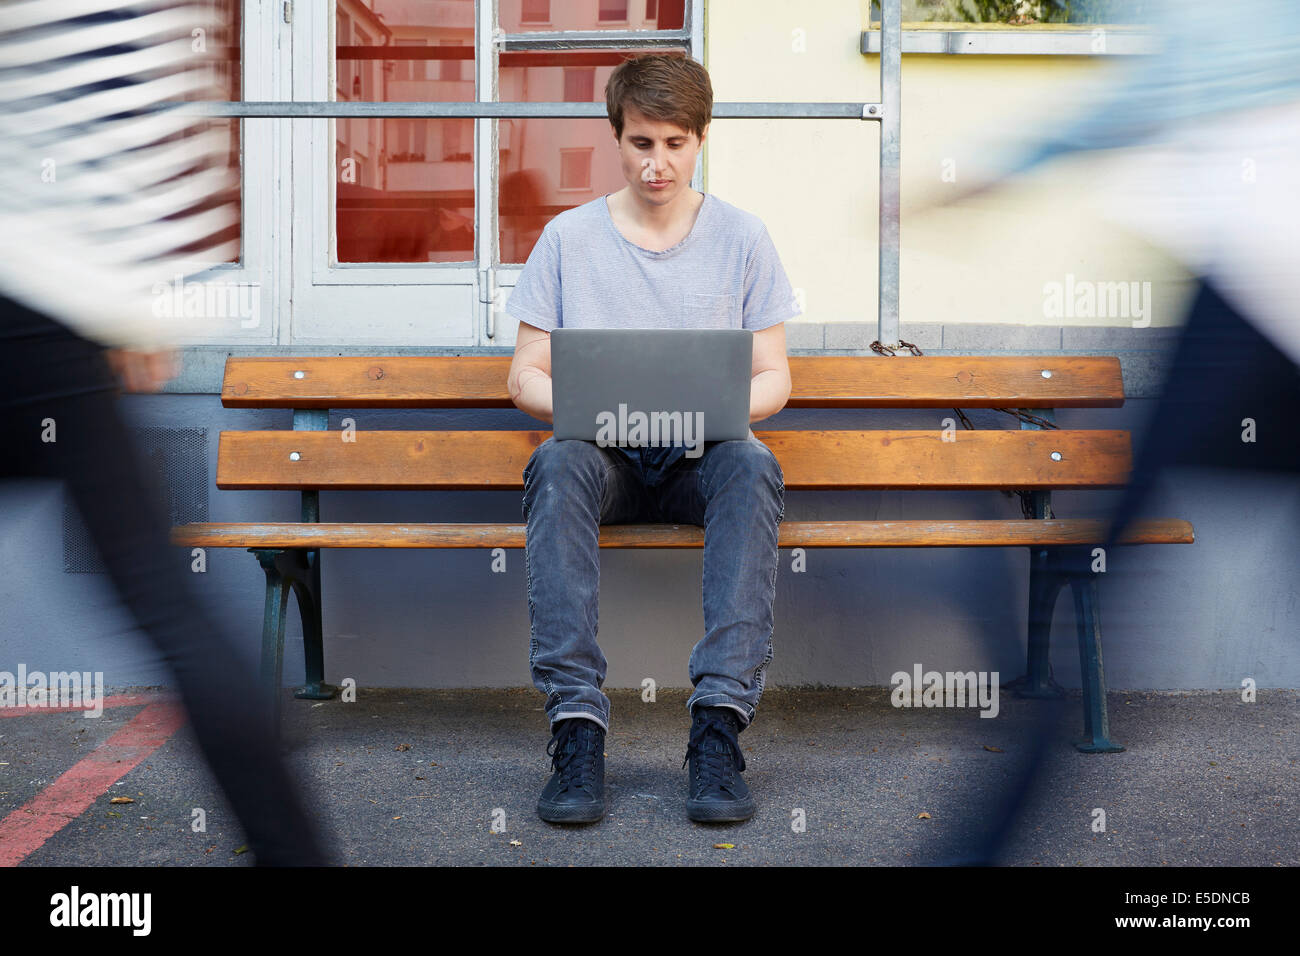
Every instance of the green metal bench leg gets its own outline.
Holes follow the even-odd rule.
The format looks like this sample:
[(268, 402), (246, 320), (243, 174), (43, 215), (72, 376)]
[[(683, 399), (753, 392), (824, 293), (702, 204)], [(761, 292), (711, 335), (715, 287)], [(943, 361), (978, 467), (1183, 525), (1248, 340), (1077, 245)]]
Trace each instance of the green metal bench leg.
[(1081, 752), (1098, 753), (1122, 752), (1125, 748), (1110, 739), (1101, 648), (1100, 615), (1096, 572), (1090, 571), (1091, 551), (1089, 547), (1031, 549), (1027, 674), (1007, 686), (1017, 697), (1050, 698), (1059, 696), (1064, 692), (1051, 678), (1049, 655), (1051, 622), (1060, 592), (1067, 582), (1071, 585), (1075, 608), (1080, 661), (1084, 719), (1084, 738), (1073, 743)]
[(332, 699), (337, 694), (337, 687), (324, 683), (323, 648), (323, 624), (321, 594), (320, 550), (294, 553), (298, 570), (293, 579), (293, 587), (297, 599), (303, 626), (306, 684), (295, 689), (294, 697), (299, 699), (322, 700)]
[(1041, 699), (1060, 698), (1064, 691), (1052, 678), (1050, 666), (1050, 634), (1053, 616), (1060, 592), (1066, 583), (1066, 578), (1051, 566), (1050, 554), (1048, 549), (1030, 549), (1030, 574), (1028, 612), (1027, 665), (1025, 675), (1008, 686), (1017, 697)]
[(1084, 711), (1084, 738), (1075, 742), (1076, 748), (1085, 753), (1104, 753), (1123, 752), (1125, 748), (1110, 739), (1107, 710), (1106, 689), (1102, 657), (1098, 586), (1096, 573), (1085, 575), (1073, 575), (1071, 580), (1077, 623)]
[(261, 550), (251, 549), (256, 556), (266, 575), (266, 590), (261, 650), (260, 678), (263, 692), (269, 696), (272, 708), (273, 726), (278, 728), (279, 724), (285, 621), (289, 584), (282, 573), (279, 564), (280, 550)]
[(282, 683), (285, 622), (289, 589), (294, 590), (303, 624), (307, 684), (295, 690), (294, 697), (304, 699), (331, 699), (338, 689), (323, 682), (323, 640), (320, 592), (319, 552), (296, 549), (251, 549), (266, 573), (267, 582), (261, 656), (261, 680), (274, 702), (273, 712), (278, 725), (280, 696)]

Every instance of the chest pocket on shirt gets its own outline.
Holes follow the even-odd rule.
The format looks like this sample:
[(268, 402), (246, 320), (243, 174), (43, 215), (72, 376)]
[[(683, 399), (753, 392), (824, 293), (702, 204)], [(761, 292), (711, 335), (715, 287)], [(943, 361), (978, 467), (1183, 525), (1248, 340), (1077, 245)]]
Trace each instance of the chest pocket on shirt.
[(735, 294), (686, 293), (683, 297), (683, 317), (688, 327), (728, 329), (741, 327), (739, 296)]

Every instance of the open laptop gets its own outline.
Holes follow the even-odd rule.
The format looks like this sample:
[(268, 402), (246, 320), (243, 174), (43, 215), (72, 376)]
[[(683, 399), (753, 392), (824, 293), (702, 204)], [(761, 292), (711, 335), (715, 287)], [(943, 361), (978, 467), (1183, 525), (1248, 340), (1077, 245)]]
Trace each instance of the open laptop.
[(703, 453), (703, 443), (748, 438), (753, 344), (752, 330), (640, 329), (559, 329), (550, 333), (554, 437), (630, 447), (684, 445), (690, 458)]

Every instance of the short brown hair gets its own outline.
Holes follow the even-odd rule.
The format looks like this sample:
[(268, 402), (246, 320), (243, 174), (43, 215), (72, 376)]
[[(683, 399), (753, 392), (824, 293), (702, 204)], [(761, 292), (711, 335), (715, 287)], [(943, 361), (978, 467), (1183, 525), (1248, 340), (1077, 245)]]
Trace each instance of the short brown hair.
[(653, 53), (630, 57), (614, 69), (607, 82), (605, 90), (608, 116), (618, 139), (622, 139), (625, 107), (631, 105), (650, 119), (672, 123), (701, 137), (712, 116), (713, 94), (709, 75), (703, 65), (687, 56), (678, 54)]

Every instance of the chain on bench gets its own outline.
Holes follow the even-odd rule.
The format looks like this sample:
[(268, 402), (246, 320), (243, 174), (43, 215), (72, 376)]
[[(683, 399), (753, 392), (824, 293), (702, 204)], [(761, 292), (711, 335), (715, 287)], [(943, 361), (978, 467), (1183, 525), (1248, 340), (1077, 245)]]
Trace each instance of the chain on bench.
[[(1052, 422), (1019, 409), (993, 407), (993, 410), (1010, 415), (1021, 421), (1036, 425), (1041, 428), (1057, 429), (1059, 426)], [(1004, 491), (1000, 492), (1008, 497), (1019, 496), (1023, 518), (1034, 519), (1032, 491)], [(870, 344), (871, 350), (878, 354), (892, 357), (897, 354), (897, 350), (881, 344), (877, 339)], [(965, 429), (975, 430), (975, 426), (960, 408), (952, 408)], [(899, 346), (907, 348), (913, 356), (923, 356), (923, 352), (918, 346), (900, 339)], [(1044, 516), (1049, 519), (1055, 517), (1049, 502)]]

